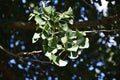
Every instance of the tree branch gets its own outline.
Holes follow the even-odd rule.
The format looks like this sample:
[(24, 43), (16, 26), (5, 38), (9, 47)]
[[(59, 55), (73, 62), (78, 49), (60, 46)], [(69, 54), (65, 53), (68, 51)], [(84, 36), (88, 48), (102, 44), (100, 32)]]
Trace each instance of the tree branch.
[(20, 21), (16, 22), (8, 23), (4, 24), (4, 26), (11, 29), (20, 30), (35, 30), (35, 23), (31, 22), (27, 22)]
[(89, 33), (102, 32), (113, 32), (120, 31), (120, 29), (115, 29), (111, 30), (97, 30), (89, 31), (85, 31), (83, 32)]
[(88, 26), (92, 26), (103, 25), (115, 23), (115, 21), (120, 21), (120, 15), (113, 15), (115, 16), (110, 16), (99, 20), (91, 21), (79, 22), (81, 23), (75, 22), (72, 28), (75, 29), (80, 29)]
[[(72, 29), (76, 30), (74, 29), (80, 29), (88, 26), (92, 26), (103, 25), (115, 23), (115, 21), (120, 21), (120, 14), (118, 15), (111, 16), (98, 20), (91, 21), (79, 22), (81, 23), (75, 22), (72, 28)], [(31, 22), (24, 22), (20, 21), (18, 22), (8, 23), (4, 25), (6, 27), (11, 29), (22, 30), (35, 30), (35, 23)]]
[(38, 55), (43, 51), (40, 50), (38, 51), (26, 52), (21, 52), (17, 54), (17, 56), (21, 56), (34, 55)]
[[(11, 55), (10, 56), (15, 58), (19, 58), (26, 61), (30, 61), (40, 63), (50, 63), (50, 61), (44, 61), (31, 59), (25, 58), (23, 58), (23, 56), (28, 55), (33, 55), (40, 54), (42, 51), (41, 50), (37, 51), (27, 52), (23, 52), (19, 54), (15, 55), (15, 54), (10, 52), (4, 48), (4, 47), (0, 45), (0, 50), (4, 51), (7, 55)], [(23, 54), (22, 55), (22, 53), (23, 53)]]

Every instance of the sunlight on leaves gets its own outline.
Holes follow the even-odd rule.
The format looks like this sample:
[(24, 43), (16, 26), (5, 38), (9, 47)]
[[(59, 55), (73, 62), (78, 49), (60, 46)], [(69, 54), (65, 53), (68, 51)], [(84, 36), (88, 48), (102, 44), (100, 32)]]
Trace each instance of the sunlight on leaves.
[[(43, 6), (39, 8), (40, 7), (34, 7), (36, 8), (32, 11), (34, 12), (30, 14), (29, 20), (31, 20), (33, 17), (35, 21), (37, 26), (36, 29), (36, 31), (32, 39), (33, 44), (34, 43), (38, 41), (40, 38), (42, 43), (41, 43), (43, 47), (43, 51), (45, 54), (45, 56), (49, 58), (52, 64), (54, 64), (58, 66), (65, 66), (69, 63), (65, 61), (66, 57), (69, 57), (70, 59), (74, 59), (78, 58), (81, 53), (82, 49), (88, 48), (89, 46), (89, 40), (86, 36), (86, 33), (83, 31), (76, 30), (72, 30), (71, 27), (73, 25), (74, 19), (73, 15), (73, 11), (71, 7), (66, 11), (62, 13), (56, 12), (56, 10), (51, 6), (46, 6), (46, 3), (42, 2)], [(61, 56), (66, 54), (65, 52), (69, 53), (67, 54), (69, 55), (64, 58), (63, 57), (65, 56)]]
[(34, 33), (34, 35), (32, 39), (32, 43), (34, 43), (38, 41), (40, 37), (40, 33)]
[(67, 36), (65, 34), (65, 36), (61, 38), (61, 41), (64, 45), (67, 41)]

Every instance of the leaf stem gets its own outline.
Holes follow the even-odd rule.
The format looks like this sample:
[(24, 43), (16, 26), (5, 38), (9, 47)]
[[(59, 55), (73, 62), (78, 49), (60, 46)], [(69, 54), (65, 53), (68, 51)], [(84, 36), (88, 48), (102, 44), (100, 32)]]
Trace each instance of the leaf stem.
[(63, 50), (59, 53), (59, 57), (65, 50), (64, 47)]

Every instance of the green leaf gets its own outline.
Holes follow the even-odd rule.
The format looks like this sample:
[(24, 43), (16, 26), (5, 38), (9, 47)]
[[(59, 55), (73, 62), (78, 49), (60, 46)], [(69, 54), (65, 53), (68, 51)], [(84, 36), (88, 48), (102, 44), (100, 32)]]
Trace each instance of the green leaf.
[(56, 48), (48, 47), (47, 45), (47, 51), (51, 53), (52, 53), (52, 51)]
[(80, 31), (78, 30), (76, 31), (78, 36), (86, 36), (86, 33), (84, 31)]
[(67, 41), (67, 36), (65, 34), (65, 36), (61, 38), (61, 41), (64, 45)]
[(46, 3), (47, 5), (50, 1), (49, 0), (45, 2), (43, 1), (41, 1), (43, 7), (46, 7)]
[[(54, 61), (53, 62), (60, 67), (63, 67), (67, 65), (69, 63), (65, 61), (58, 58)], [(58, 60), (57, 61), (57, 59), (58, 59)]]
[(43, 29), (43, 31), (44, 29), (47, 33), (49, 29), (50, 29), (48, 25), (45, 25)]
[(36, 24), (39, 24), (39, 26), (44, 25), (45, 25), (46, 22), (42, 20), (39, 16), (40, 15), (36, 15), (35, 18)]
[(58, 57), (55, 55), (50, 56), (52, 57), (51, 61), (52, 59), (53, 61), (57, 66), (62, 67), (66, 66), (68, 63), (68, 62), (62, 60)]
[(73, 21), (74, 23), (73, 19), (70, 19), (69, 22), (69, 24), (73, 25)]
[(70, 55), (68, 57), (71, 59), (77, 59), (81, 53), (81, 51), (77, 51), (79, 52), (70, 52)]
[(49, 33), (44, 30), (41, 35), (42, 39), (47, 39), (49, 37)]
[(46, 7), (43, 7), (43, 11), (47, 14), (51, 14), (56, 11), (55, 10), (55, 9), (50, 6)]
[(60, 14), (59, 16), (59, 20), (63, 19), (64, 18), (63, 14)]
[(51, 60), (52, 53), (48, 52), (46, 52), (45, 55), (47, 57)]
[[(71, 7), (69, 7), (69, 9), (65, 12), (61, 14), (59, 14), (59, 20), (64, 19), (68, 19), (68, 21), (70, 17), (71, 18), (73, 19), (73, 12)], [(73, 21), (69, 22), (72, 23), (72, 22)]]
[(62, 45), (57, 44), (57, 49), (62, 49), (63, 48)]
[(72, 39), (76, 39), (77, 38), (76, 33), (76, 31), (69, 30), (68, 33), (69, 31), (69, 38)]
[(70, 18), (70, 16), (66, 14), (65, 15), (64, 13), (63, 18)]
[(49, 21), (51, 18), (51, 16), (47, 14), (43, 13), (42, 12), (41, 18), (45, 20), (45, 21)]
[(51, 21), (47, 21), (47, 23), (49, 27), (53, 27), (53, 25), (49, 22)]
[(40, 33), (34, 33), (32, 40), (32, 43), (34, 43), (38, 41), (40, 37)]
[(89, 40), (90, 39), (86, 38), (84, 46), (83, 47), (82, 45), (78, 47), (81, 49), (88, 48), (89, 46)]
[(73, 12), (71, 7), (69, 7), (69, 9), (65, 12), (59, 15), (59, 20), (63, 19), (67, 19), (72, 18), (73, 20)]
[(78, 37), (77, 41), (76, 39), (77, 42), (75, 42), (79, 45), (84, 45), (85, 41), (85, 37)]
[(63, 25), (63, 30), (66, 31), (69, 29), (68, 26), (68, 24), (66, 23), (64, 24)]
[(73, 45), (75, 46), (71, 46), (73, 47), (66, 49), (71, 52), (72, 51), (77, 52), (77, 51), (79, 47), (78, 45)]
[(54, 54), (57, 53), (58, 49), (56, 48), (52, 50), (54, 51), (50, 52)]
[(41, 16), (42, 19), (46, 21), (49, 20), (49, 17), (44, 14), (44, 15)]
[(36, 6), (33, 11), (34, 14), (39, 15), (40, 15), (39, 8), (40, 7)]
[(30, 13), (28, 21), (29, 20), (31, 20), (35, 15), (36, 14)]
[(41, 35), (42, 39), (46, 39), (46, 36), (43, 34)]
[(62, 60), (57, 56), (49, 52), (48, 52), (44, 55), (47, 57), (52, 61), (53, 61), (53, 63), (60, 67), (66, 66), (68, 63), (68, 62)]
[(45, 2), (41, 1), (43, 7), (45, 7)]
[(57, 36), (51, 36), (53, 37), (49, 37), (48, 40), (48, 46), (54, 48), (56, 47), (58, 40)]
[(70, 6), (67, 12), (68, 13), (66, 14), (73, 15), (73, 12), (71, 7)]

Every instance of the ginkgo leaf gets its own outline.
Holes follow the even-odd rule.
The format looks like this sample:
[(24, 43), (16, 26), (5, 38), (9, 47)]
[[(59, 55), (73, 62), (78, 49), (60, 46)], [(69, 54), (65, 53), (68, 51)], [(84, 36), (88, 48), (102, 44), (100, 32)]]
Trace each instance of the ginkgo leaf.
[(77, 59), (81, 53), (81, 51), (77, 51), (79, 52), (70, 52), (70, 55), (68, 57), (71, 59)]
[(61, 67), (65, 66), (69, 63), (61, 59), (57, 56), (49, 52), (48, 52), (44, 55), (47, 57), (52, 61), (53, 61), (53, 63), (60, 67)]
[(67, 22), (66, 24), (63, 24), (63, 30), (66, 31), (69, 29), (68, 26)]
[(84, 46), (80, 45), (79, 48), (82, 49), (90, 47), (89, 46), (89, 40), (90, 39), (86, 38)]
[(70, 52), (70, 55), (68, 56), (70, 59), (74, 59), (78, 58), (78, 54), (76, 53)]
[(40, 37), (40, 33), (34, 33), (32, 40), (32, 43), (34, 43), (38, 41)]
[(43, 7), (43, 11), (47, 14), (51, 14), (56, 10), (50, 6), (46, 7)]
[(52, 50), (54, 51), (50, 52), (54, 54), (57, 53), (58, 49), (56, 48)]
[(61, 67), (63, 67), (67, 65), (68, 63), (68, 62), (63, 60), (59, 60), (59, 62), (54, 61), (55, 64)]
[(56, 55), (52, 55), (53, 58), (52, 59), (55, 64), (60, 67), (63, 67), (67, 65), (68, 63), (68, 62), (61, 59), (57, 56)]
[(43, 34), (41, 35), (42, 39), (46, 39), (46, 36)]
[(36, 15), (32, 13), (29, 15), (29, 19), (27, 20), (30, 20)]
[(57, 46), (58, 39), (57, 36), (53, 36), (51, 37), (50, 37), (46, 40), (48, 40), (48, 46), (54, 48)]
[(72, 47), (67, 49), (68, 51), (72, 51), (76, 52), (78, 50), (79, 46), (77, 45), (73, 46)]
[(65, 34), (65, 36), (61, 38), (61, 41), (64, 45), (67, 41), (67, 36)]
[(67, 14), (72, 15), (73, 15), (73, 12), (71, 7), (69, 7), (67, 11)]
[(45, 25), (46, 22), (42, 20), (39, 16), (40, 15), (36, 15), (35, 18), (36, 24), (43, 25)]
[(72, 25), (74, 21), (72, 20), (74, 19), (70, 19), (69, 22), (71, 25)]
[(46, 52), (45, 54), (46, 58), (47, 56), (50, 60), (51, 58), (52, 53), (48, 52)]
[(63, 48), (62, 45), (57, 44), (57, 49), (62, 49)]

